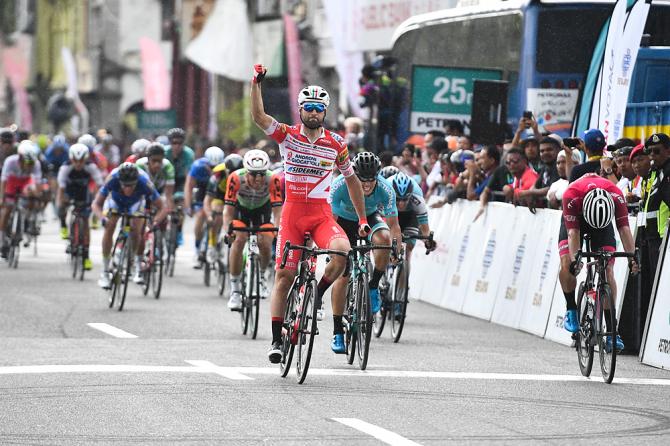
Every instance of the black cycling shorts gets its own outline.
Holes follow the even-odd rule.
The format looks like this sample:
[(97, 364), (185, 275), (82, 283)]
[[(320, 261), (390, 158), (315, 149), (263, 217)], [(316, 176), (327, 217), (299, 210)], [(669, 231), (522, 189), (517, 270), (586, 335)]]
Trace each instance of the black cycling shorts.
[(252, 210), (247, 209), (237, 205), (234, 219), (243, 222), (248, 227), (258, 227), (262, 225), (271, 223), (272, 209), (270, 201), (260, 207)]
[[(586, 248), (594, 252), (600, 250), (601, 248), (607, 251), (614, 251), (616, 247), (616, 241), (614, 232), (614, 228), (612, 223), (604, 229), (595, 229), (589, 226), (582, 221), (580, 225), (580, 246), (583, 246), (584, 238), (586, 234), (590, 234), (590, 246)], [(561, 216), (561, 224), (559, 234), (558, 247), (560, 256), (569, 255), (568, 238), (568, 234), (564, 218)]]

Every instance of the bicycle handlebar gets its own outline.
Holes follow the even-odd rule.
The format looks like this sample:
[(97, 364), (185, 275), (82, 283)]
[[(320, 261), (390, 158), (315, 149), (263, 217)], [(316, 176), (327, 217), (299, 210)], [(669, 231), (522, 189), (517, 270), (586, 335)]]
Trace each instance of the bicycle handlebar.
[(231, 227), (229, 227), (228, 233), (230, 234), (234, 231), (244, 232), (248, 233), (269, 232), (276, 232), (280, 231), (278, 227), (233, 227), (231, 223)]
[[(356, 252), (363, 252), (363, 253), (378, 249), (383, 250), (391, 250), (394, 257), (398, 256), (397, 242), (394, 238), (391, 245), (380, 245), (368, 244), (360, 245), (352, 247), (348, 255), (350, 256)], [(362, 238), (358, 238), (361, 240), (366, 240)]]
[(598, 259), (603, 259), (607, 260), (611, 258), (625, 258), (634, 259), (639, 268), (640, 262), (640, 257), (639, 248), (636, 248), (633, 253), (625, 252), (617, 252), (607, 251), (601, 250), (596, 252), (592, 252), (579, 250), (575, 257), (575, 261), (578, 265), (581, 262), (582, 258), (591, 259), (589, 258)]
[(299, 245), (292, 245), (290, 241), (286, 241), (283, 249), (282, 260), (280, 265), (280, 269), (284, 269), (290, 250), (301, 250), (309, 255), (309, 256), (314, 257), (321, 255), (327, 255), (331, 254), (335, 255), (339, 255), (343, 257), (348, 257), (349, 253), (337, 250), (322, 249), (314, 247), (310, 247)]
[[(434, 232), (432, 231), (431, 230), (428, 236), (419, 235), (413, 236), (407, 236), (403, 235), (402, 237), (402, 241), (405, 242), (411, 240), (426, 240), (432, 242), (434, 241)], [(427, 255), (431, 252), (430, 249), (426, 249), (426, 255)]]

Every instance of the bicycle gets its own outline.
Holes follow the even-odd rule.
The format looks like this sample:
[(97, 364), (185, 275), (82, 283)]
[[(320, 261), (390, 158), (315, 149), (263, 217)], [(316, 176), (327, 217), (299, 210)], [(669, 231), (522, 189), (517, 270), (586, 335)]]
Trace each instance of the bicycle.
[(162, 287), (163, 273), (163, 255), (165, 242), (163, 232), (160, 228), (153, 228), (152, 221), (153, 216), (148, 219), (149, 223), (144, 231), (144, 250), (142, 266), (142, 272), (144, 276), (144, 284), (142, 287), (143, 295), (147, 295), (150, 287), (155, 299), (159, 299)]
[(174, 277), (174, 272), (176, 260), (177, 240), (178, 229), (183, 213), (183, 209), (181, 205), (176, 205), (175, 210), (171, 211), (168, 218), (168, 222), (165, 237), (166, 258), (165, 265), (166, 273), (168, 277)]
[(397, 247), (395, 239), (391, 246), (377, 245), (370, 244), (366, 239), (359, 239), (356, 246), (351, 249), (348, 256), (348, 266), (349, 278), (347, 290), (347, 305), (343, 317), (345, 348), (348, 363), (352, 365), (357, 353), (360, 370), (365, 370), (367, 366), (374, 317), (372, 312), (369, 291), (369, 283), (372, 267), (369, 252), (376, 249), (391, 250), (395, 257), (397, 253)]
[[(24, 225), (23, 232), (25, 235), (23, 246), (25, 248), (29, 247), (32, 242), (33, 245), (33, 255), (37, 257), (37, 238), (41, 231), (41, 218), (39, 217), (41, 202), (42, 204), (41, 198), (37, 197), (23, 197), (19, 199), (19, 206), (22, 207), (25, 213), (24, 218)], [(25, 206), (28, 202), (32, 203), (31, 207)]]
[(249, 234), (246, 244), (246, 259), (242, 274), (242, 308), (240, 312), (242, 334), (246, 335), (249, 330), (251, 330), (251, 338), (256, 339), (258, 327), (259, 311), (261, 297), (261, 277), (262, 273), (260, 265), (260, 253), (258, 245), (258, 232), (277, 232), (279, 228), (273, 227), (230, 227), (229, 234), (233, 231), (245, 232)]
[[(394, 343), (398, 343), (403, 331), (408, 301), (409, 283), (409, 268), (405, 268), (405, 259), (403, 253), (398, 258), (397, 262), (388, 266), (385, 274), (382, 278), (379, 289), (382, 300), (382, 306), (379, 314), (374, 321), (374, 331), (375, 337), (380, 337), (382, 333), (387, 319), (389, 319), (391, 324), (391, 333)], [(427, 236), (407, 236), (403, 235), (403, 243), (413, 239), (433, 241), (433, 231)], [(426, 249), (426, 255), (430, 254), (430, 250)], [(387, 296), (390, 290), (391, 295)]]
[(69, 237), (69, 246), (67, 251), (70, 255), (70, 259), (72, 278), (76, 279), (78, 276), (80, 281), (83, 281), (85, 272), (84, 265), (86, 245), (86, 235), (88, 223), (87, 211), (90, 205), (88, 202), (72, 202), (73, 209), (71, 215)]
[(7, 261), (9, 268), (18, 268), (18, 264), (21, 246), (21, 242), (23, 237), (24, 220), (22, 207), (18, 204), (14, 206), (8, 219), (7, 232), (5, 236), (8, 242), (9, 248), (7, 256)]
[(121, 214), (121, 225), (115, 241), (111, 255), (111, 272), (112, 276), (110, 289), (109, 308), (116, 307), (118, 311), (122, 311), (124, 306), (132, 268), (133, 256), (134, 255), (131, 236), (131, 219), (136, 218), (148, 218), (144, 215), (132, 215), (125, 212)]
[(281, 346), (282, 356), (280, 363), (280, 376), (287, 377), (296, 346), (298, 347), (296, 369), (298, 383), (302, 384), (306, 378), (313, 348), (314, 336), (318, 335), (317, 320), (317, 311), (321, 304), (317, 301), (316, 261), (319, 255), (339, 255), (347, 258), (348, 253), (342, 251), (323, 249), (301, 245), (292, 245), (288, 240), (284, 246), (280, 268), (284, 269), (290, 249), (301, 249), (301, 257), (299, 262), (296, 276), (289, 290), (282, 331), (282, 342)]
[(619, 257), (634, 258), (639, 265), (639, 253), (637, 249), (635, 253), (617, 252), (609, 252), (601, 249), (597, 252), (591, 252), (579, 250), (576, 256), (576, 263), (580, 263), (582, 258), (596, 259), (586, 263), (587, 273), (586, 279), (580, 284), (577, 303), (579, 323), (579, 329), (574, 336), (580, 370), (583, 376), (589, 377), (592, 369), (595, 346), (598, 346), (601, 371), (604, 381), (608, 384), (612, 382), (615, 373), (617, 352), (616, 345), (617, 328), (616, 311), (611, 289), (607, 279), (606, 269), (610, 259)]

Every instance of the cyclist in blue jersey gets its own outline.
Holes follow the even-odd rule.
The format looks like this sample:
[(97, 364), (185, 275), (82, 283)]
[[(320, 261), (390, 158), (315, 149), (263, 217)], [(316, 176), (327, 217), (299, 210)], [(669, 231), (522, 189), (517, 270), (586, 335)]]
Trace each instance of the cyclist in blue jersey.
[[(402, 172), (400, 172), (388, 178), (392, 184), (396, 197), (399, 224), (403, 235), (409, 237), (417, 235), (428, 236), (430, 233), (430, 228), (428, 222), (427, 208), (423, 193), (418, 183), (412, 178)], [(405, 262), (408, 272), (409, 268), (412, 250), (415, 244), (415, 240), (409, 240), (405, 246)], [(435, 241), (424, 240), (424, 244), (428, 250), (433, 251), (436, 247)]]
[[(391, 184), (379, 174), (381, 165), (379, 158), (371, 152), (360, 152), (353, 161), (354, 170), (361, 182), (364, 194), (367, 221), (371, 228), (368, 238), (373, 244), (389, 246), (394, 238), (400, 247), (401, 239), (401, 230), (399, 225), (395, 194)], [(333, 213), (338, 223), (348, 236), (351, 246), (355, 246), (358, 236), (359, 220), (349, 194), (344, 176), (338, 176), (331, 185), (330, 197)], [(334, 334), (330, 348), (336, 353), (345, 353), (342, 318), (346, 303), (346, 293), (348, 277), (342, 276), (334, 282), (332, 293), (332, 306), (334, 326)], [(389, 250), (374, 250), (374, 266), (369, 284), (372, 313), (379, 312), (381, 305), (378, 289), (380, 279), (384, 274), (389, 261)]]
[[(103, 288), (109, 288), (111, 280), (110, 267), (110, 255), (112, 248), (113, 236), (120, 213), (140, 214), (143, 210), (147, 201), (151, 203), (157, 211), (154, 221), (154, 225), (158, 225), (164, 220), (168, 210), (147, 174), (139, 170), (134, 163), (123, 163), (111, 173), (104, 185), (97, 194), (92, 206), (92, 210), (104, 224), (105, 228), (102, 241), (103, 269), (98, 284)], [(132, 219), (131, 224), (131, 236), (133, 244), (136, 248), (134, 282), (139, 284), (143, 283), (143, 277), (140, 273), (142, 246), (140, 242), (143, 219)], [(106, 223), (103, 209), (107, 212)]]
[(193, 163), (187, 176), (184, 188), (184, 208), (186, 213), (190, 216), (195, 216), (195, 252), (193, 267), (199, 269), (205, 260), (206, 244), (201, 248), (201, 243), (204, 233), (204, 225), (207, 220), (207, 216), (203, 208), (204, 199), (206, 195), (208, 183), (211, 176), (213, 167), (224, 162), (225, 154), (221, 148), (213, 146), (205, 150), (204, 156)]
[[(169, 144), (165, 146), (165, 158), (172, 163), (175, 172), (174, 201), (179, 201), (183, 199), (185, 182), (195, 158), (194, 150), (184, 144), (186, 135), (184, 130), (180, 128), (172, 128), (167, 133), (167, 137)], [(182, 223), (181, 219), (178, 226), (177, 241), (177, 245), (180, 246), (183, 244)]]

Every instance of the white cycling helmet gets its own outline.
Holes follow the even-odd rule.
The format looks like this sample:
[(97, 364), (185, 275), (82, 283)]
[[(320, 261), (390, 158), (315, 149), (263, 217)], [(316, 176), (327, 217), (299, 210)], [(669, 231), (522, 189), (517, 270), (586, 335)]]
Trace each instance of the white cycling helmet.
[(134, 141), (131, 146), (131, 153), (137, 156), (143, 155), (146, 149), (150, 143), (151, 142), (146, 139), (142, 138)]
[(265, 171), (269, 169), (270, 163), (269, 156), (262, 150), (254, 149), (249, 151), (244, 155), (243, 164), (246, 169), (251, 172)]
[(204, 157), (208, 160), (209, 165), (213, 167), (223, 162), (225, 155), (224, 151), (221, 148), (214, 146), (205, 149)]
[(69, 149), (69, 159), (73, 161), (86, 160), (89, 156), (89, 149), (85, 144), (77, 143), (72, 145)]
[(34, 162), (38, 160), (39, 149), (36, 144), (29, 140), (24, 140), (19, 143), (17, 150), (18, 155), (25, 160)]
[(597, 229), (601, 229), (606, 227), (610, 224), (614, 217), (615, 211), (615, 206), (614, 201), (611, 196), (605, 189), (596, 188), (589, 191), (585, 196), (583, 202), (583, 216), (587, 224), (593, 228)]
[(86, 145), (90, 150), (94, 149), (97, 143), (96, 139), (93, 135), (89, 134), (84, 134), (79, 137), (77, 142)]
[(330, 97), (327, 91), (323, 88), (315, 85), (311, 85), (303, 88), (298, 95), (298, 104), (301, 108), (303, 104), (309, 102), (325, 104), (326, 109), (329, 105), (330, 101)]

